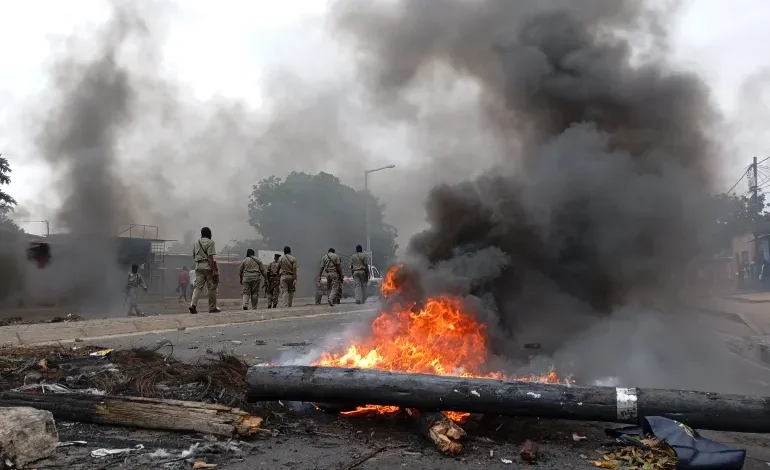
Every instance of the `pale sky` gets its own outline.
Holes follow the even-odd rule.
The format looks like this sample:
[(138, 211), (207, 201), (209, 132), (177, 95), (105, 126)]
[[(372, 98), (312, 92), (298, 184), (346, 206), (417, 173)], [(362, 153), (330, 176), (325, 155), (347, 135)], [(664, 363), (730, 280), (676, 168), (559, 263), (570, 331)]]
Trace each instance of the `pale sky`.
[[(345, 61), (323, 29), (323, 17), (329, 0), (240, 1), (234, 0), (180, 0), (171, 19), (165, 51), (165, 66), (177, 80), (193, 90), (196, 97), (204, 100), (216, 96), (239, 98), (258, 108), (262, 100), (264, 73), (278, 65), (289, 65), (308, 80), (316, 76), (333, 74), (335, 65)], [(0, 18), (4, 19), (0, 33), (0, 127), (0, 153), (9, 158), (13, 171), (9, 192), (25, 207), (34, 201), (49, 175), (47, 169), (38, 162), (30, 162), (31, 143), (24, 130), (25, 109), (44, 87), (51, 46), (60, 38), (84, 27), (104, 21), (109, 12), (103, 0), (32, 0), (13, 2), (7, 0), (0, 3)], [(765, 52), (770, 40), (770, 3), (766, 0), (689, 0), (675, 28), (675, 55), (684, 66), (697, 69), (711, 86), (723, 110), (731, 116), (736, 112), (739, 89), (746, 79), (770, 66), (770, 56)], [(747, 164), (753, 154), (770, 156), (770, 139), (760, 125), (736, 138), (739, 146), (736, 155), (726, 156), (726, 181), (736, 179), (740, 173), (739, 166)], [(23, 227), (38, 232), (36, 227)]]

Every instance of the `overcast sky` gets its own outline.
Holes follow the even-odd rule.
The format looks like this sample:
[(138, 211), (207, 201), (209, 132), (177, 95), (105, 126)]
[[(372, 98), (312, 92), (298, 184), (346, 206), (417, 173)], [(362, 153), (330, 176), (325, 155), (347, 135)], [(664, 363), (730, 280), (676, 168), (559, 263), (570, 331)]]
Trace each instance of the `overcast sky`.
[[(228, 0), (187, 0), (178, 2), (177, 10), (171, 17), (165, 51), (165, 68), (202, 100), (217, 96), (242, 99), (257, 108), (261, 105), (265, 71), (287, 64), (308, 80), (319, 74), (334, 73), (329, 61), (330, 54), (336, 63), (342, 60), (323, 27), (327, 0), (242, 1)], [(33, 149), (24, 124), (29, 106), (44, 88), (52, 44), (88, 25), (103, 22), (109, 13), (103, 0), (73, 0), (65, 2), (50, 0), (28, 0), (24, 2), (1, 2), (0, 9), (3, 26), (0, 30), (0, 127), (0, 152), (9, 158), (13, 171), (9, 192), (25, 207), (34, 208), (51, 174), (32, 154)], [(707, 79), (725, 113), (738, 121), (740, 90), (746, 80), (770, 67), (770, 56), (765, 52), (770, 40), (770, 2), (763, 0), (689, 0), (675, 28), (675, 54), (683, 66), (696, 69)], [(770, 156), (770, 142), (761, 126), (756, 124), (757, 117), (766, 117), (763, 108), (760, 114), (752, 114), (741, 133), (736, 135), (737, 152), (725, 157), (725, 185), (740, 176), (740, 166), (747, 164), (753, 154)], [(55, 195), (47, 194), (45, 204), (55, 203)], [(763, 96), (753, 96), (754, 104), (763, 102)], [(32, 209), (31, 218), (46, 217)], [(32, 231), (40, 231), (35, 227), (23, 227)], [(384, 174), (377, 179), (389, 178)]]

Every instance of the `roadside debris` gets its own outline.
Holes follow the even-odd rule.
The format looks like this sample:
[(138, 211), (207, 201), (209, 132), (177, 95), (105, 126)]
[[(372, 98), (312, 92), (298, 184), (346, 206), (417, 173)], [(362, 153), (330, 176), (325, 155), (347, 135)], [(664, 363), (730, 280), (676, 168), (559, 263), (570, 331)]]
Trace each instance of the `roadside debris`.
[(523, 444), (520, 453), (521, 458), (527, 462), (531, 463), (537, 460), (537, 445), (534, 441), (526, 440)]
[(63, 317), (59, 316), (53, 318), (49, 320), (30, 320), (17, 316), (8, 318), (0, 319), (0, 326), (23, 325), (49, 323), (72, 322), (84, 321), (84, 318), (76, 314), (70, 313)]
[(105, 457), (114, 455), (127, 454), (131, 452), (141, 451), (145, 447), (141, 444), (137, 444), (134, 448), (114, 449), (108, 449), (102, 448), (91, 451), (91, 456), (97, 458), (101, 457)]
[(745, 450), (731, 448), (723, 444), (703, 438), (698, 432), (683, 423), (660, 416), (648, 416), (640, 419), (641, 425), (614, 429), (606, 429), (606, 433), (625, 447), (603, 454), (603, 460), (596, 460), (591, 462), (595, 467), (611, 469), (621, 469), (648, 468), (658, 470), (672, 470), (680, 467), (694, 470), (718, 468), (722, 470), (739, 470), (743, 468), (746, 454)]
[(206, 461), (202, 460), (196, 460), (193, 464), (193, 469), (195, 469), (214, 468), (218, 466), (215, 464), (207, 463)]
[(59, 440), (58, 434), (52, 413), (28, 407), (7, 407), (0, 410), (0, 462), (8, 462), (18, 468), (24, 467), (30, 463), (47, 457), (53, 454), (56, 450)]
[(263, 418), (253, 416), (242, 410), (221, 405), (196, 402), (135, 397), (130, 397), (84, 394), (50, 394), (7, 392), (0, 392), (0, 407), (13, 406), (27, 406), (50, 411), (56, 419), (71, 421), (132, 427), (134, 428), (196, 432), (231, 437), (248, 437), (260, 432), (271, 432), (260, 428)]

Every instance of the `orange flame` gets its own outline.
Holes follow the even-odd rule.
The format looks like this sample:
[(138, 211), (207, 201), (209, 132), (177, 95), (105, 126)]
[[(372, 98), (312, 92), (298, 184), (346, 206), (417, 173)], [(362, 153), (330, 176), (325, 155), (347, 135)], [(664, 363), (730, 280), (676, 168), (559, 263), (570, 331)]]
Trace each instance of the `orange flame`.
[[(352, 342), (346, 351), (338, 353), (325, 352), (314, 365), (332, 367), (342, 367), (466, 377), (491, 378), (505, 378), (502, 374), (495, 372), (484, 372), (482, 368), (487, 358), (487, 345), (486, 326), (478, 322), (462, 308), (462, 299), (450, 296), (429, 298), (422, 307), (415, 312), (415, 304), (407, 308), (398, 308), (393, 312), (383, 312), (372, 322), (371, 335), (359, 342)], [(404, 266), (398, 265), (388, 270), (380, 290), (385, 298), (400, 291), (394, 275)], [(394, 414), (400, 409), (394, 406), (367, 405), (342, 414), (346, 415), (375, 414)], [(518, 377), (514, 380), (559, 383), (560, 379), (554, 371), (544, 376)], [(456, 412), (445, 412), (452, 420), (461, 421), (468, 417), (470, 413)]]

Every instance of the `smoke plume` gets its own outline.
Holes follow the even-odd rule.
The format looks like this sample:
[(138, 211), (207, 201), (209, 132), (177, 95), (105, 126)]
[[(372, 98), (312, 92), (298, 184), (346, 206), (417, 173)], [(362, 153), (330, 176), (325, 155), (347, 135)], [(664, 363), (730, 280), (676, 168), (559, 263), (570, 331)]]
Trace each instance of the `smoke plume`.
[[(429, 267), (422, 283), (478, 296), (479, 307), (497, 340), (497, 353), (519, 350), (522, 342), (539, 342), (554, 351), (575, 332), (624, 305), (661, 305), (667, 288), (677, 284), (688, 261), (698, 252), (703, 216), (702, 203), (712, 187), (711, 169), (719, 149), (714, 140), (722, 122), (700, 77), (678, 69), (667, 60), (667, 23), (676, 9), (675, 3), (653, 6), (651, 2), (604, 0), (563, 1), (447, 0), (432, 2), (409, 0), (371, 4), (362, 0), (344, 0), (335, 5), (336, 28), (344, 30), (360, 57), (360, 71), (379, 110), (421, 127), (420, 104), (413, 98), (429, 91), (438, 76), (449, 74), (475, 87), (482, 131), (492, 146), (459, 146), (451, 161), (425, 147), (425, 159), (440, 167), (457, 161), (493, 163), (494, 168), (469, 181), (434, 186), (426, 201), (428, 228), (410, 239), (409, 254)], [(433, 140), (452, 139), (452, 133), (437, 128)]]

